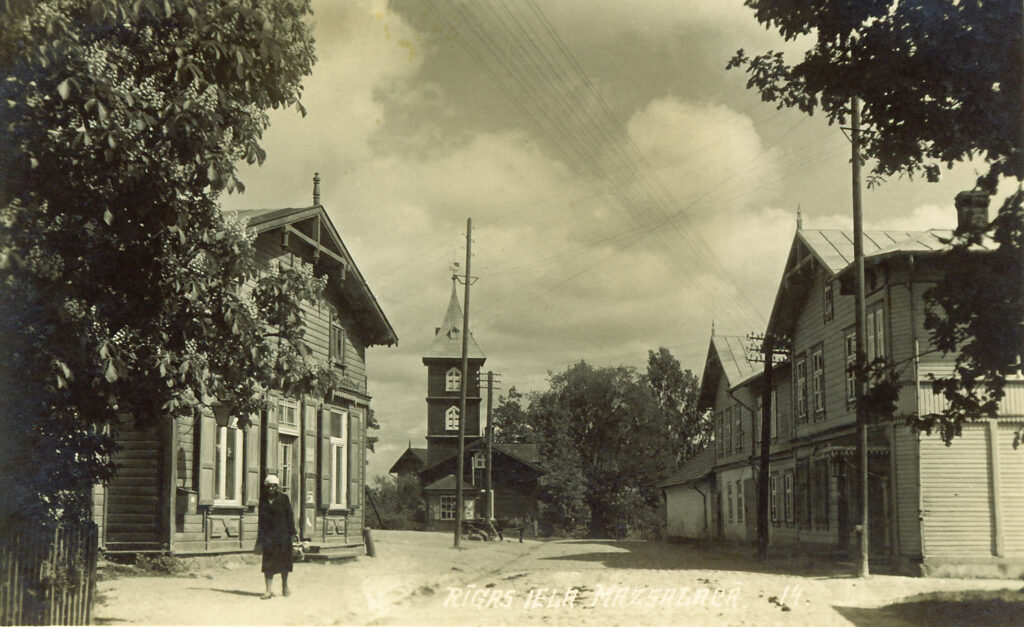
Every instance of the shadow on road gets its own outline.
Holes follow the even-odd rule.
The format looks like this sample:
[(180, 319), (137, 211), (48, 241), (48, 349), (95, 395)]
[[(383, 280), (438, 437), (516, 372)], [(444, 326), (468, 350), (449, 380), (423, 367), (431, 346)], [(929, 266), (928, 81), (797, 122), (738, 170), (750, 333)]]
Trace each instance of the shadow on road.
[(806, 555), (788, 556), (771, 556), (764, 562), (756, 560), (755, 550), (751, 547), (721, 542), (685, 543), (676, 544), (623, 540), (563, 540), (559, 542), (582, 549), (576, 553), (542, 557), (541, 560), (592, 562), (600, 563), (609, 568), (621, 569), (670, 570), (715, 570), (773, 574), (798, 575), (806, 577), (830, 578), (855, 577), (853, 564), (839, 563), (820, 557)]
[(1024, 591), (1002, 590), (998, 591), (960, 591), (927, 593), (913, 596), (902, 601), (878, 608), (833, 607), (839, 614), (855, 625), (869, 627), (895, 625), (1002, 625), (1019, 624), (1024, 612)]
[(254, 597), (260, 597), (262, 593), (258, 592), (239, 590), (212, 588), (188, 588), (191, 590), (200, 590), (217, 592), (239, 596)]

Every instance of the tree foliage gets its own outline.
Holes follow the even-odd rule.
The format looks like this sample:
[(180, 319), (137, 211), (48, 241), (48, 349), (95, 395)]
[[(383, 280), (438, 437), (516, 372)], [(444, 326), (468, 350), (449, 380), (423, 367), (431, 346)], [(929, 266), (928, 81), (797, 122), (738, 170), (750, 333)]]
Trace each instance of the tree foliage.
[(650, 353), (649, 376), (625, 366), (596, 368), (583, 361), (549, 377), (549, 389), (532, 394), (523, 416), (528, 431), (540, 445), (545, 474), (542, 478), (543, 520), (566, 534), (615, 535), (624, 525), (636, 533), (648, 535), (656, 533), (655, 511), (661, 499), (657, 486), (693, 449), (704, 433), (701, 421), (696, 419), (696, 383), (692, 373), (682, 371), (677, 360), (665, 349)]
[[(367, 512), (367, 525), (379, 524), (385, 529), (394, 529), (421, 530), (425, 522), (426, 510), (419, 480), (415, 475), (404, 475), (396, 477), (385, 475), (377, 475), (367, 490), (373, 506)], [(379, 515), (380, 519), (375, 518)]]
[(498, 405), (491, 414), (494, 421), (494, 442), (507, 444), (520, 443), (537, 443), (537, 437), (527, 420), (525, 410), (523, 406), (524, 395), (513, 386), (509, 390), (507, 396), (500, 396)]
[[(997, 216), (986, 229), (958, 228), (945, 261), (946, 278), (926, 294), (928, 306), (926, 324), (938, 349), (956, 355), (955, 375), (934, 381), (934, 389), (944, 393), (950, 405), (941, 415), (923, 417), (914, 424), (927, 430), (937, 427), (948, 443), (965, 421), (994, 415), (1004, 394), (1005, 374), (1013, 369), (1024, 347), (1024, 288), (1020, 279), (1024, 262), (1024, 196), (1019, 189), (1024, 177), (1024, 11), (1019, 0), (800, 0), (747, 0), (758, 21), (790, 40), (805, 36), (810, 46), (800, 61), (791, 64), (782, 52), (770, 51), (750, 57), (740, 49), (727, 65), (746, 69), (749, 87), (759, 90), (764, 100), (810, 113), (821, 110), (831, 123), (845, 123), (854, 95), (863, 102), (863, 157), (872, 161), (872, 184), (894, 175), (924, 175), (930, 181), (938, 180), (942, 167), (969, 160), (982, 161), (987, 169), (978, 177), (976, 189), (997, 199)], [(1015, 180), (1017, 191), (1002, 191), (1001, 182)], [(990, 252), (979, 254), (973, 250), (984, 240)]]
[(111, 476), (112, 437), (102, 429), (125, 412), (145, 424), (218, 404), (246, 423), (248, 415), (263, 408), (262, 392), (271, 386), (291, 394), (325, 389), (334, 382), (329, 366), (311, 361), (304, 341), (299, 303), (320, 299), (325, 284), (307, 265), (257, 273), (252, 233), (219, 211), (218, 195), (243, 189), (234, 169), (237, 161), (262, 162), (266, 154), (258, 143), (268, 124), (267, 109), (299, 105), (302, 78), (310, 73), (315, 59), (306, 0), (5, 0), (0, 19), (0, 58), (6, 79), (0, 83), (3, 130), (0, 139), (0, 393), (2, 476), (19, 490), (3, 504), (11, 511), (37, 518), (85, 515), (89, 487)]

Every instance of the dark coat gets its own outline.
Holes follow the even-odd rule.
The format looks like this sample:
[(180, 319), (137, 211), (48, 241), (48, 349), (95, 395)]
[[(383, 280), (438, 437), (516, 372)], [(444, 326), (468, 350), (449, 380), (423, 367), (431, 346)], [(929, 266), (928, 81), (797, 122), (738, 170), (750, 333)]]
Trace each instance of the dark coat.
[(266, 575), (292, 571), (292, 539), (296, 534), (292, 507), (287, 495), (279, 492), (272, 497), (266, 496), (260, 501), (257, 540), (263, 550), (262, 570)]

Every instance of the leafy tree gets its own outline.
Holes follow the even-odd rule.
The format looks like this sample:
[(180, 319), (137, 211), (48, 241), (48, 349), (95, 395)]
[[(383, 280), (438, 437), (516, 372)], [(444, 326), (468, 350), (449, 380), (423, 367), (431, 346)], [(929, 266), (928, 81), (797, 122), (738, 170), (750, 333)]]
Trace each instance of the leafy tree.
[(90, 486), (111, 476), (113, 438), (102, 429), (123, 412), (146, 424), (218, 404), (246, 424), (248, 415), (263, 408), (262, 391), (272, 386), (287, 393), (322, 392), (334, 382), (329, 366), (310, 361), (303, 337), (299, 303), (319, 299), (325, 282), (308, 267), (274, 269), (258, 274), (251, 233), (219, 212), (218, 195), (243, 189), (235, 170), (236, 161), (262, 162), (261, 133), (268, 127), (267, 109), (299, 105), (300, 83), (315, 61), (307, 0), (5, 0), (0, 17), (0, 58), (5, 78), (0, 84), (4, 126), (0, 139), (0, 340), (0, 475), (8, 489), (0, 517), (24, 516), (39, 520), (86, 516)]
[(667, 435), (675, 451), (677, 463), (681, 464), (706, 445), (710, 437), (712, 426), (710, 420), (698, 410), (699, 378), (689, 370), (682, 370), (680, 363), (667, 348), (661, 347), (656, 351), (648, 351), (647, 381), (665, 418)]
[[(541, 455), (549, 474), (544, 479), (547, 511), (555, 511), (565, 518), (579, 523), (586, 517), (576, 499), (581, 498), (589, 511), (590, 533), (603, 535), (614, 534), (623, 523), (635, 529), (643, 528), (643, 509), (654, 509), (659, 499), (656, 485), (674, 465), (675, 454), (668, 436), (668, 424), (645, 378), (630, 367), (596, 368), (582, 361), (561, 372), (550, 376), (550, 389), (531, 398), (526, 418), (541, 442)], [(626, 502), (635, 505), (638, 499), (644, 502), (645, 508), (616, 506)], [(586, 485), (581, 493), (578, 484), (581, 479)]]
[[(929, 309), (926, 320), (934, 344), (943, 351), (956, 353), (956, 376), (935, 380), (934, 389), (945, 394), (951, 405), (942, 415), (926, 417), (916, 424), (927, 430), (937, 426), (947, 443), (960, 432), (962, 422), (995, 414), (1004, 391), (1006, 373), (1014, 369), (1024, 345), (1024, 283), (1020, 280), (1024, 259), (1024, 195), (1019, 184), (1024, 180), (1024, 24), (1020, 0), (798, 0), (745, 0), (760, 22), (789, 39), (806, 36), (813, 42), (800, 61), (791, 65), (780, 52), (771, 51), (751, 57), (740, 49), (727, 67), (744, 67), (749, 75), (748, 86), (759, 90), (764, 100), (811, 113), (821, 110), (831, 123), (845, 122), (854, 95), (863, 101), (863, 157), (873, 160), (871, 184), (893, 175), (925, 175), (931, 182), (939, 178), (941, 166), (976, 158), (988, 167), (977, 180), (977, 190), (988, 196), (998, 196), (1001, 181), (1016, 179), (1018, 188), (1000, 200), (997, 217), (985, 228), (957, 229), (946, 261), (947, 277), (926, 294)], [(992, 236), (995, 250), (979, 256), (970, 250), (986, 232)]]
[(404, 475), (396, 477), (385, 475), (379, 475), (374, 478), (372, 485), (367, 488), (373, 507), (367, 514), (367, 521), (373, 520), (369, 512), (373, 511), (375, 516), (380, 515), (379, 524), (386, 529), (398, 529), (417, 530), (422, 529), (425, 522), (426, 510), (418, 477), (414, 475)]
[(507, 444), (518, 443), (532, 443), (537, 441), (536, 435), (527, 421), (526, 413), (522, 405), (525, 396), (512, 385), (507, 396), (501, 396), (498, 405), (491, 414), (494, 421), (494, 442)]

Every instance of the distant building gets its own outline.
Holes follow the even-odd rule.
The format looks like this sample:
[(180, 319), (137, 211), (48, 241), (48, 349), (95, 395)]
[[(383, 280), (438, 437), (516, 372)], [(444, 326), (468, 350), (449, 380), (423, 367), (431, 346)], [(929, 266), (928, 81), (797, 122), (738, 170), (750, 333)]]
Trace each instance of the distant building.
[[(396, 475), (414, 474), (419, 477), (424, 493), (428, 529), (452, 529), (455, 519), (459, 422), (465, 420), (463, 501), (465, 520), (486, 518), (489, 499), (486, 488), (487, 457), (480, 413), (481, 399), (481, 370), (486, 358), (471, 333), (467, 341), (466, 416), (461, 416), (462, 354), (463, 311), (457, 296), (456, 283), (453, 278), (451, 297), (441, 325), (435, 329), (433, 341), (422, 360), (427, 369), (427, 448), (407, 448), (389, 470)], [(495, 519), (500, 520), (536, 518), (538, 479), (542, 475), (537, 444), (493, 444), (491, 469)]]
[(292, 398), (272, 389), (270, 410), (251, 417), (252, 425), (242, 429), (230, 418), (209, 410), (167, 420), (152, 429), (139, 429), (129, 414), (113, 431), (122, 448), (113, 458), (120, 468), (111, 482), (94, 490), (94, 517), (101, 529), (101, 546), (108, 552), (160, 551), (179, 555), (251, 551), (256, 538), (259, 498), (264, 476), (278, 474), (283, 492), (290, 496), (300, 536), (311, 543), (313, 552), (326, 556), (363, 553), (366, 423), (370, 412), (365, 357), (367, 347), (397, 344), (397, 337), (319, 200), (319, 176), (315, 177), (312, 207), (240, 211), (239, 215), (257, 235), (255, 246), (263, 272), (274, 266), (289, 267), (301, 261), (314, 264), (329, 277), (327, 291), (320, 305), (303, 304), (304, 335), (314, 358), (330, 363), (341, 377), (341, 386), (325, 398)]
[[(964, 564), (987, 565), (1005, 572), (1023, 572), (1024, 560), (1024, 450), (1013, 445), (1024, 424), (1024, 376), (1011, 373), (998, 419), (964, 425), (963, 432), (948, 448), (937, 435), (916, 434), (905, 425), (903, 417), (941, 412), (945, 400), (932, 392), (929, 377), (951, 375), (955, 356), (936, 351), (924, 326), (924, 292), (942, 277), (937, 255), (946, 249), (950, 231), (868, 231), (865, 233), (867, 334), (865, 341), (868, 361), (882, 356), (898, 366), (901, 387), (895, 419), (869, 417), (869, 548), (872, 556), (896, 562), (907, 568), (938, 572)], [(852, 234), (843, 230), (796, 230), (767, 329), (773, 335), (791, 338), (791, 351), (785, 364), (773, 368), (769, 494), (772, 544), (846, 555), (858, 547), (855, 526), (859, 518), (853, 372), (855, 355)], [(760, 412), (764, 383), (762, 365), (748, 363), (741, 338), (712, 336), (701, 386), (701, 407), (712, 411), (714, 423), (713, 468), (715, 536), (740, 541), (756, 541), (756, 478), (760, 449)], [(677, 494), (665, 486), (670, 529), (695, 538), (680, 509), (684, 492)], [(691, 460), (680, 473), (688, 482), (704, 481), (707, 452)]]

